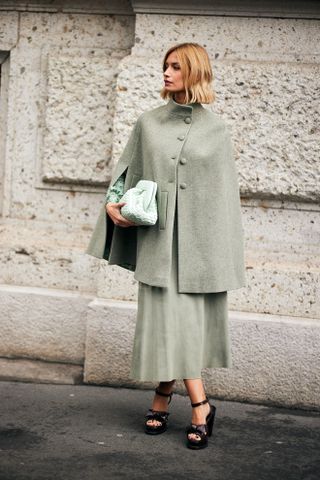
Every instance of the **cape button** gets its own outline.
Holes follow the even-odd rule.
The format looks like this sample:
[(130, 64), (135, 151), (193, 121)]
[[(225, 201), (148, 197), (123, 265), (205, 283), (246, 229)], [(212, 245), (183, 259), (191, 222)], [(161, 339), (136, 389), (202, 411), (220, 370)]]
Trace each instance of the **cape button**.
[(181, 158), (180, 161), (181, 164), (186, 164), (187, 162), (185, 158)]
[(181, 135), (177, 137), (179, 138), (178, 139), (182, 141), (183, 139), (184, 141), (185, 135)]
[(191, 118), (189, 117), (185, 117), (184, 121), (186, 122), (184, 123), (190, 124), (191, 122)]
[(186, 189), (186, 185), (187, 187), (186, 182), (185, 184), (184, 182), (180, 184), (180, 188), (182, 189)]

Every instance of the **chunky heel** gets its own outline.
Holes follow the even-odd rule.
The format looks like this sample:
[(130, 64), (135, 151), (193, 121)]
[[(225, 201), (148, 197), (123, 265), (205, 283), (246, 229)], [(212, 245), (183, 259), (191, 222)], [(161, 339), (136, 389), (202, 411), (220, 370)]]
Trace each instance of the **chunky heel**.
[(214, 405), (210, 405), (211, 408), (211, 412), (209, 414), (210, 417), (208, 421), (207, 420), (208, 432), (208, 436), (210, 436), (212, 435), (214, 420), (215, 419), (216, 407)]
[[(208, 446), (208, 437), (212, 435), (213, 425), (215, 417), (216, 410), (215, 406), (210, 404), (208, 397), (206, 395), (206, 399), (200, 402), (196, 403), (191, 403), (192, 407), (196, 407), (209, 402), (210, 407), (210, 411), (206, 417), (206, 423), (198, 425), (192, 424), (186, 428), (187, 438), (187, 447), (191, 449), (200, 449), (204, 448)], [(190, 432), (197, 435), (201, 438), (198, 440), (189, 438)]]

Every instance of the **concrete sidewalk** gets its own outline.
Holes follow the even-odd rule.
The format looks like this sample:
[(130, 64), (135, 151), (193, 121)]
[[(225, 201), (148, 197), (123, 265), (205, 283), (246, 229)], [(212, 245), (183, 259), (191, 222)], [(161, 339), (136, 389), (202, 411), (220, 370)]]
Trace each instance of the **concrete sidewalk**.
[(191, 418), (191, 408), (188, 397), (174, 394), (170, 407), (169, 427), (167, 432), (158, 436), (147, 436), (143, 430), (144, 416), (152, 401), (153, 392), (144, 390), (87, 386), (33, 384), (2, 382), (0, 386), (1, 399), (0, 436), (0, 480), (53, 480), (154, 479), (274, 480), (315, 480), (320, 478), (320, 417), (319, 413), (211, 400), (218, 408), (212, 437), (208, 448), (200, 451), (189, 450), (185, 446), (185, 428)]

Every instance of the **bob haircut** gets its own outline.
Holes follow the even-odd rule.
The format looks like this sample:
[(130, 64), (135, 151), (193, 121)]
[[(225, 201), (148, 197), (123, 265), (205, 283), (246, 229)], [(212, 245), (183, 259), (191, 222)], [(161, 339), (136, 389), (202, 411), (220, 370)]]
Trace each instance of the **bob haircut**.
[[(191, 43), (187, 42), (174, 45), (166, 52), (162, 63), (163, 73), (166, 69), (165, 64), (170, 53), (175, 52), (177, 56), (180, 65), (185, 92), (186, 103), (198, 102), (207, 104), (211, 103), (215, 100), (216, 96), (211, 84), (214, 78), (208, 54), (204, 47), (196, 43)], [(160, 95), (163, 99), (172, 98), (175, 92), (170, 92), (164, 86), (160, 91)]]

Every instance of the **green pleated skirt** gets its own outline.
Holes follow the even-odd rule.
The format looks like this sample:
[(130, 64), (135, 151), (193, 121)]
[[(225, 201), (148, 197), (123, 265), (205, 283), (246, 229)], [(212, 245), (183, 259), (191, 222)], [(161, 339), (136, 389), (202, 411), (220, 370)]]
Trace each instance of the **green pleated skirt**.
[(169, 381), (175, 379), (190, 379), (201, 378), (201, 368), (230, 368), (232, 364), (228, 319), (227, 291), (207, 293), (178, 293), (178, 276), (177, 216), (175, 213), (172, 248), (172, 262), (169, 287), (158, 287), (139, 282), (138, 287), (138, 307), (133, 346), (130, 375), (132, 379), (143, 381)]

